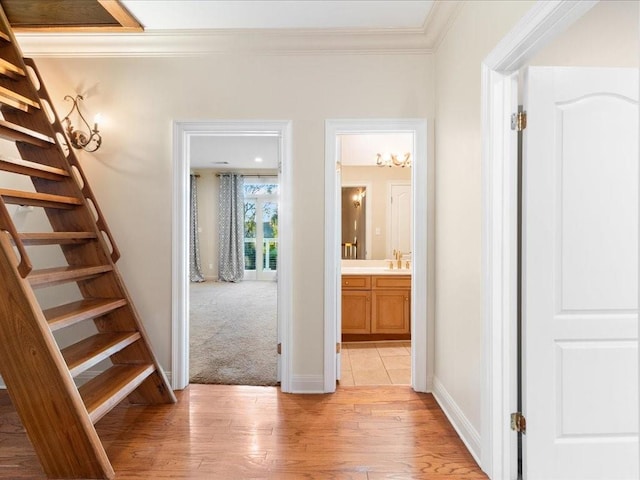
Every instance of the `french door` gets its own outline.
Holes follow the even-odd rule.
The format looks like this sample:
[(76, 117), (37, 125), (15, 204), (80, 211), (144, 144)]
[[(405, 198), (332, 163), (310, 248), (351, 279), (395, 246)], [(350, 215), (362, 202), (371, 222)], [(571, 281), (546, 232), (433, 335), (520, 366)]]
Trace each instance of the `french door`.
[(251, 196), (245, 195), (245, 230), (244, 241), (245, 263), (245, 280), (275, 280), (277, 272), (278, 242), (277, 234), (278, 230), (278, 204), (276, 196), (255, 194)]

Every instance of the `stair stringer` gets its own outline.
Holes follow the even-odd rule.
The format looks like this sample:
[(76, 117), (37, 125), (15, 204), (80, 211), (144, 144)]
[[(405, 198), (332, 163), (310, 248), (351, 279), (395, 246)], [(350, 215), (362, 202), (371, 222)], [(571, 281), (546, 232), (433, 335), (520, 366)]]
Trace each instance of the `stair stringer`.
[(47, 476), (51, 478), (113, 478), (114, 472), (104, 449), (45, 318), (28, 281), (21, 277), (17, 268), (18, 263), (7, 234), (3, 233), (0, 237), (0, 288), (3, 293), (0, 298), (0, 373), (8, 388), (8, 392), (26, 430)]

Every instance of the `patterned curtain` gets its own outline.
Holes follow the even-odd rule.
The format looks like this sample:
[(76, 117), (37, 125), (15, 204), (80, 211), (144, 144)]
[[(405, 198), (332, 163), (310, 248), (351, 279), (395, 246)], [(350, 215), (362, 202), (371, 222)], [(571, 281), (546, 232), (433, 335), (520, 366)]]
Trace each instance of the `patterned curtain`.
[(191, 173), (190, 180), (190, 282), (204, 282), (204, 276), (202, 275), (199, 248), (198, 221), (197, 181), (197, 176), (192, 174)]
[(237, 282), (242, 281), (244, 274), (244, 186), (242, 174), (222, 174), (220, 178), (219, 213), (219, 280), (229, 282)]

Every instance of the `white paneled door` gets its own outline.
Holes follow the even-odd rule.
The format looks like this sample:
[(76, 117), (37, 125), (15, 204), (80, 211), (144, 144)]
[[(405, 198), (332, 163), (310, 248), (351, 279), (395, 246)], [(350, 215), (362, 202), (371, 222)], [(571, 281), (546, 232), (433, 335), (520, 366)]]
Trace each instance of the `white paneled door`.
[(412, 246), (411, 242), (412, 236), (412, 190), (410, 184), (390, 184), (390, 233), (389, 258), (393, 258), (393, 250), (399, 251), (403, 254), (409, 254), (412, 250)]
[(638, 479), (638, 369), (637, 352), (638, 260), (638, 75), (635, 69), (611, 69), (538, 67), (527, 70), (525, 106), (528, 116), (524, 137), (523, 356), (524, 362), (523, 395), (527, 429), (524, 439), (525, 479), (530, 480)]

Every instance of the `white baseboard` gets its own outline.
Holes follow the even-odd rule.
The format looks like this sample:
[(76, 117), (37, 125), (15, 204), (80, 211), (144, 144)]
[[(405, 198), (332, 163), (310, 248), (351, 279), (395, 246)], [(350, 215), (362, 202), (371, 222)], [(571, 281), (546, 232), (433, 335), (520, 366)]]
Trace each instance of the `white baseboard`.
[(452, 425), (467, 448), (477, 463), (480, 465), (481, 449), (481, 436), (464, 414), (453, 398), (442, 384), (437, 377), (433, 377), (433, 395)]
[(292, 375), (290, 393), (303, 394), (310, 394), (325, 393), (324, 388), (324, 375)]

